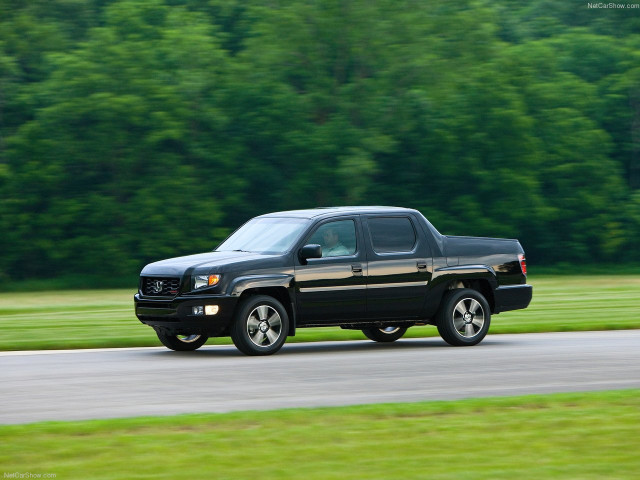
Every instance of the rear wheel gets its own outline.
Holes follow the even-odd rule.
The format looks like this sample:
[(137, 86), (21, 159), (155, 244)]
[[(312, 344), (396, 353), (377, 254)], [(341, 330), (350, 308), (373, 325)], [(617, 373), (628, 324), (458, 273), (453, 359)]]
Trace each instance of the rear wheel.
[(368, 328), (362, 329), (363, 333), (370, 339), (377, 342), (382, 342), (382, 343), (395, 341), (402, 337), (406, 332), (407, 328), (403, 327), (393, 326), (386, 326), (388, 327), (376, 328)]
[(455, 346), (471, 346), (480, 343), (486, 335), (489, 329), (491, 318), (490, 306), (484, 296), (475, 290), (469, 289), (455, 289), (446, 293), (437, 315), (437, 328), (442, 338), (448, 343)]
[(252, 296), (245, 299), (237, 310), (235, 319), (230, 330), (231, 337), (236, 347), (243, 353), (247, 355), (269, 355), (277, 352), (285, 342), (289, 328), (289, 321), (287, 313), (282, 304), (273, 297), (265, 296)]
[(161, 330), (156, 332), (158, 337), (165, 347), (177, 351), (190, 351), (195, 350), (202, 346), (209, 339), (206, 336), (194, 334), (190, 335), (177, 335), (169, 334)]

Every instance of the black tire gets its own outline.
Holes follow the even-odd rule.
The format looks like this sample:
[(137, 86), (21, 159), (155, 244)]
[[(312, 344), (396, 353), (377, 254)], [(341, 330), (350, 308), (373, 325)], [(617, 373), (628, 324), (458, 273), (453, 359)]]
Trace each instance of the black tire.
[(172, 350), (179, 351), (192, 351), (201, 347), (208, 339), (208, 337), (203, 335), (175, 335), (169, 334), (162, 330), (158, 330), (156, 333), (163, 345)]
[(482, 294), (475, 290), (469, 289), (455, 289), (447, 292), (444, 296), (439, 310), (437, 314), (437, 328), (442, 339), (454, 346), (471, 346), (480, 343), (486, 335), (490, 327), (491, 315), (489, 304)]
[(391, 326), (379, 328), (366, 328), (361, 330), (365, 335), (365, 336), (374, 341), (384, 343), (393, 342), (397, 340), (403, 336), (406, 332), (407, 328), (403, 327)]
[(254, 356), (275, 354), (285, 342), (289, 331), (289, 321), (287, 312), (283, 305), (273, 297), (261, 295), (259, 296), (251, 296), (244, 299), (238, 307), (230, 331), (231, 337), (236, 347), (244, 354)]

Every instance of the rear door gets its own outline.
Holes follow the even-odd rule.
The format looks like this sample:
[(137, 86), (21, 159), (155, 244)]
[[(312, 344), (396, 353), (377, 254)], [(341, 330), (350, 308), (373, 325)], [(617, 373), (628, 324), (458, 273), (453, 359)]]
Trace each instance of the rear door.
[(427, 285), (432, 275), (432, 262), (430, 248), (425, 239), (420, 236), (417, 220), (412, 214), (392, 214), (388, 215), (367, 215), (364, 219), (364, 229), (367, 248), (368, 265), (367, 318), (390, 318), (394, 319), (413, 318), (420, 316), (425, 300)]
[(358, 216), (347, 216), (320, 221), (298, 247), (308, 244), (320, 244), (323, 248), (323, 258), (309, 259), (304, 265), (297, 257), (295, 269), (296, 301), (299, 315), (298, 324), (334, 324), (338, 321), (362, 319), (366, 314), (366, 256), (361, 223)]

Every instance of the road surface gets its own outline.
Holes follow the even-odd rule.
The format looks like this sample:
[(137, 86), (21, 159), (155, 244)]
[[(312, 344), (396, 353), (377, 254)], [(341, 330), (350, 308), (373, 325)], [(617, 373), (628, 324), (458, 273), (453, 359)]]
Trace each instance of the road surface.
[(392, 402), (407, 402), (540, 393), (640, 388), (640, 330), (504, 335), (490, 335), (479, 346), (463, 348), (448, 347), (440, 338), (408, 339), (389, 344), (378, 344), (369, 341), (327, 342), (307, 344), (286, 344), (278, 354), (267, 357), (245, 357), (232, 346), (206, 346), (195, 352), (173, 352), (163, 348), (140, 348), (0, 353), (0, 381), (3, 391), (0, 407), (0, 424), (26, 423), (47, 420), (70, 420), (204, 412), (217, 412)]

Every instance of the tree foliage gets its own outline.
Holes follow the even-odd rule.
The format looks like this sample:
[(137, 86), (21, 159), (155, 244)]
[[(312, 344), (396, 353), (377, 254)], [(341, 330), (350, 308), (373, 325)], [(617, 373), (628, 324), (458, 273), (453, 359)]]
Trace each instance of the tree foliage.
[(640, 12), (590, 9), (583, 3), (515, 0), (462, 2), (255, 0), (59, 0), (18, 2), (0, 1), (0, 277), (24, 278), (96, 273), (117, 276), (135, 272), (148, 260), (213, 248), (229, 231), (253, 215), (275, 210), (342, 204), (392, 204), (419, 208), (443, 233), (518, 237), (534, 263), (640, 260), (634, 240), (640, 231)]

